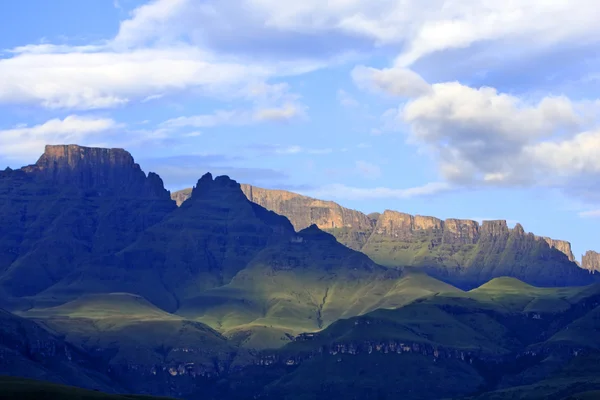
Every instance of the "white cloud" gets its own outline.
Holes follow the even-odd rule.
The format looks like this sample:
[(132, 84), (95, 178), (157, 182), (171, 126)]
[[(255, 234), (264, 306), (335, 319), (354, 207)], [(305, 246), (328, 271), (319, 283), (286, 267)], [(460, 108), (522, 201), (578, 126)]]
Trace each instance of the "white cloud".
[(252, 146), (249, 148), (257, 150), (262, 153), (267, 154), (287, 155), (296, 154), (323, 155), (332, 153), (334, 149), (328, 148), (307, 148), (302, 146), (296, 145), (265, 144), (259, 145)]
[(576, 131), (583, 122), (576, 110), (577, 105), (563, 97), (546, 97), (536, 103), (527, 103), (514, 96), (499, 93), (493, 88), (485, 88), (475, 89), (453, 82), (432, 85), (432, 93), (416, 98), (400, 109), (399, 118), (411, 126), (410, 142), (424, 145), (439, 157), (441, 170), (448, 180), (476, 180), (481, 179), (490, 182), (517, 181), (532, 178), (525, 167), (532, 162), (524, 153), (525, 146), (558, 135)]
[(540, 0), (505, 2), (466, 0), (380, 0), (373, 2), (358, 0), (342, 0), (325, 2), (318, 0), (308, 0), (294, 3), (275, 0), (242, 0), (197, 2), (190, 0), (163, 0), (139, 9), (133, 19), (121, 27), (117, 40), (130, 45), (160, 40), (165, 37), (187, 37), (199, 43), (210, 43), (216, 47), (230, 47), (235, 38), (243, 47), (260, 37), (261, 50), (277, 51), (282, 39), (301, 38), (307, 41), (305, 48), (319, 49), (318, 42), (336, 37), (342, 38), (340, 47), (360, 48), (366, 40), (375, 46), (388, 46), (399, 49), (398, 65), (406, 66), (426, 55), (438, 51), (468, 47), (480, 42), (503, 41), (512, 47), (526, 48), (547, 46), (568, 42), (576, 43), (598, 41), (600, 29), (594, 16), (600, 7), (595, 0), (550, 1)]
[(374, 164), (364, 161), (360, 160), (355, 163), (355, 167), (358, 172), (364, 177), (370, 179), (375, 179), (380, 177), (382, 173), (380, 167)]
[(177, 91), (192, 87), (200, 88), (205, 94), (218, 95), (246, 84), (249, 79), (265, 79), (270, 73), (263, 67), (213, 61), (211, 56), (194, 48), (187, 47), (168, 49), (143, 49), (125, 53), (105, 51), (101, 52), (44, 53), (40, 52), (24, 53), (9, 59), (0, 59), (0, 103), (34, 103), (50, 108), (91, 109), (114, 107), (125, 104), (135, 99), (144, 99), (159, 92)]
[(600, 128), (593, 131), (580, 133), (568, 139), (556, 141), (549, 141), (533, 144), (524, 149), (525, 156), (530, 159), (533, 160), (543, 168), (552, 173), (561, 176), (583, 175), (588, 174), (600, 176)]
[(253, 116), (254, 120), (259, 121), (285, 121), (293, 119), (304, 115), (304, 109), (297, 106), (293, 104), (287, 104), (281, 107), (268, 108), (260, 109), (255, 112)]
[(167, 120), (160, 125), (166, 128), (180, 128), (185, 127), (204, 128), (213, 127), (221, 125), (230, 125), (237, 126), (246, 125), (251, 122), (251, 115), (249, 112), (242, 110), (219, 110), (211, 114), (206, 114), (184, 117), (179, 117)]
[(359, 88), (377, 92), (387, 93), (393, 95), (411, 98), (429, 93), (431, 89), (430, 85), (419, 75), (412, 71), (404, 68), (377, 69), (363, 66), (357, 66), (352, 71), (351, 76), (355, 83)]
[(150, 95), (144, 98), (141, 102), (143, 103), (151, 101), (160, 99), (160, 98), (164, 97), (164, 93), (160, 94), (158, 94)]
[[(455, 82), (428, 84), (414, 73), (397, 67), (378, 75), (377, 70), (371, 69), (356, 84), (369, 90), (374, 85), (389, 94), (413, 97), (395, 109), (388, 110), (382, 118), (390, 129), (392, 120), (397, 128), (408, 126), (408, 142), (418, 146), (423, 153), (431, 156), (437, 161), (440, 174), (445, 180), (454, 184), (473, 185), (528, 185), (543, 184), (564, 186), (570, 184), (563, 178), (576, 177), (585, 174), (600, 174), (600, 130), (593, 128), (598, 121), (591, 115), (600, 111), (599, 102), (575, 102), (563, 96), (548, 96), (535, 101), (527, 101), (513, 95), (502, 93), (491, 87), (474, 88)], [(412, 77), (414, 82), (419, 82), (417, 90), (405, 90), (406, 76)], [(594, 129), (582, 133), (582, 129), (590, 126)]]
[(415, 197), (428, 196), (447, 191), (452, 189), (451, 185), (445, 182), (432, 182), (421, 186), (403, 189), (394, 189), (385, 187), (363, 188), (353, 187), (341, 184), (336, 184), (324, 186), (313, 190), (303, 192), (303, 194), (319, 198), (334, 198), (356, 200), (393, 199), (406, 199)]
[[(377, 46), (390, 46), (399, 53), (399, 65), (407, 65), (425, 55), (442, 50), (467, 47), (482, 41), (502, 40), (514, 47), (540, 47), (563, 43), (595, 42), (600, 39), (600, 28), (593, 11), (600, 9), (596, 0), (549, 1), (535, 0), (520, 3), (465, 0), (406, 0), (380, 0), (374, 3), (356, 0), (328, 2), (309, 0), (294, 4), (272, 0), (229, 0), (225, 1), (155, 0), (139, 7), (122, 23), (116, 36), (100, 43), (76, 46), (46, 44), (26, 45), (13, 49), (11, 57), (0, 59), (0, 103), (34, 103), (50, 108), (89, 109), (115, 107), (137, 100), (150, 99), (158, 93), (167, 94), (194, 88), (206, 96), (236, 96), (248, 82), (265, 82), (272, 78), (306, 73), (347, 59), (347, 55), (371, 50)], [(421, 94), (428, 87), (407, 69), (377, 70), (359, 66), (354, 72), (358, 82), (368, 77), (375, 90), (386, 90), (409, 97)]]
[(580, 212), (578, 213), (579, 217), (586, 218), (600, 218), (600, 209), (595, 209), (597, 210), (591, 210)]
[(236, 126), (242, 126), (249, 125), (265, 121), (285, 121), (300, 117), (304, 115), (304, 110), (299, 106), (291, 104), (287, 104), (282, 107), (266, 108), (259, 108), (253, 111), (236, 109), (237, 110), (219, 110), (211, 114), (205, 114), (190, 116), (184, 116), (166, 120), (160, 126), (167, 129), (173, 129), (186, 127), (203, 128), (215, 127), (223, 125)]
[(14, 159), (28, 159), (42, 154), (46, 144), (89, 144), (103, 140), (103, 134), (121, 126), (113, 120), (108, 118), (85, 117), (74, 115), (61, 119), (52, 119), (42, 124), (3, 130), (0, 130), (0, 155)]
[(340, 104), (345, 107), (352, 108), (357, 107), (360, 105), (358, 101), (344, 90), (340, 89), (337, 93), (337, 98)]

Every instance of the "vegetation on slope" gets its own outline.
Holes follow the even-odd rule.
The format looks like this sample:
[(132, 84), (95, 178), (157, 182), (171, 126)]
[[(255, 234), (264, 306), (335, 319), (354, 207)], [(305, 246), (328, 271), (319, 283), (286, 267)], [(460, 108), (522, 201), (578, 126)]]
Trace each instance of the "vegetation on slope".
[(109, 394), (75, 387), (28, 379), (0, 376), (0, 400), (12, 400), (16, 399), (25, 400), (52, 400), (56, 399), (65, 400), (163, 400), (169, 400), (165, 397), (156, 397), (137, 395), (125, 395)]

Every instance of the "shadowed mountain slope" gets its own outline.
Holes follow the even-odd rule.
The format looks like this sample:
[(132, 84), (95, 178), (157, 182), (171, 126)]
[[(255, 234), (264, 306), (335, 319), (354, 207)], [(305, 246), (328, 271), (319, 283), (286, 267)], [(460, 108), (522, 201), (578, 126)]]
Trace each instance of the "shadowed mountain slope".
[(6, 170), (0, 173), (0, 281), (0, 292), (17, 297), (34, 295), (53, 285), (85, 263), (96, 257), (116, 252), (135, 240), (142, 231), (155, 224), (176, 208), (158, 175), (151, 173), (146, 176), (128, 153), (120, 149), (96, 149), (71, 145), (67, 146), (49, 146), (36, 164), (17, 170)]
[[(504, 220), (478, 222), (469, 220), (449, 219), (443, 221), (434, 217), (406, 214), (388, 210), (381, 214), (377, 213), (366, 215), (360, 212), (342, 207), (334, 202), (319, 200), (286, 191), (259, 188), (249, 185), (242, 185), (245, 194), (250, 200), (287, 217), (297, 229), (313, 224), (334, 235), (340, 243), (364, 253), (378, 263), (390, 267), (409, 266), (422, 268), (431, 275), (463, 288), (473, 288), (495, 277), (512, 276), (532, 284), (544, 286), (569, 285), (585, 285), (595, 281), (595, 277), (581, 270), (575, 262), (569, 242), (536, 236), (525, 232), (520, 224), (510, 230)], [(188, 189), (172, 194), (178, 204), (182, 204), (188, 196)]]

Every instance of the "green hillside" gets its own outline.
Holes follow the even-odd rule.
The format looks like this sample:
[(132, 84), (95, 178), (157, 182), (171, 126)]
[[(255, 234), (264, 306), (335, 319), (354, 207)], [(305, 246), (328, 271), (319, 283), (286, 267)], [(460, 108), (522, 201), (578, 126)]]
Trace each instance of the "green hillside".
[(0, 376), (0, 399), (5, 400), (13, 400), (17, 399), (24, 400), (124, 400), (169, 400), (165, 397), (159, 397), (136, 395), (126, 395), (108, 394), (97, 391), (87, 390), (70, 386), (54, 384), (52, 383), (27, 379), (10, 377)]

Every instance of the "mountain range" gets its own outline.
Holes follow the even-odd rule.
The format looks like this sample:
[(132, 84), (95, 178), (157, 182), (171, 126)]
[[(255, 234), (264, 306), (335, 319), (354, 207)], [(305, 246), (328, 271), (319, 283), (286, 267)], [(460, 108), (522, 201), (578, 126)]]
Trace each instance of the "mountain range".
[[(331, 203), (281, 191), (273, 191), (240, 184), (226, 176), (202, 175), (192, 190), (170, 194), (157, 174), (145, 173), (126, 150), (90, 148), (74, 145), (51, 145), (34, 165), (0, 172), (0, 374), (36, 379), (106, 392), (208, 399), (359, 399), (364, 398), (455, 399), (556, 398), (599, 390), (600, 341), (596, 334), (600, 312), (600, 288), (597, 275), (578, 267), (567, 243), (525, 233), (520, 224), (509, 230), (505, 221), (442, 220), (387, 211), (368, 215)], [(9, 390), (24, 386), (11, 378), (0, 381)], [(589, 252), (584, 265), (593, 265), (599, 259)]]
[[(561, 283), (567, 285), (581, 285), (590, 278), (573, 266), (581, 264), (576, 262), (569, 242), (526, 233), (520, 223), (510, 230), (505, 220), (485, 221), (481, 224), (474, 220), (454, 219), (441, 220), (430, 216), (411, 215), (390, 210), (379, 213), (366, 214), (343, 207), (331, 201), (324, 201), (281, 190), (273, 190), (242, 184), (242, 191), (249, 200), (288, 218), (296, 229), (302, 229), (313, 224), (336, 237), (338, 241), (348, 247), (362, 252), (378, 263), (390, 267), (408, 266), (421, 268), (430, 275), (464, 288), (473, 288), (495, 277), (512, 276), (535, 285), (550, 286)], [(593, 272), (600, 268), (598, 254), (590, 251), (582, 259), (581, 268)], [(191, 195), (191, 188), (172, 193), (171, 197), (180, 206)]]

